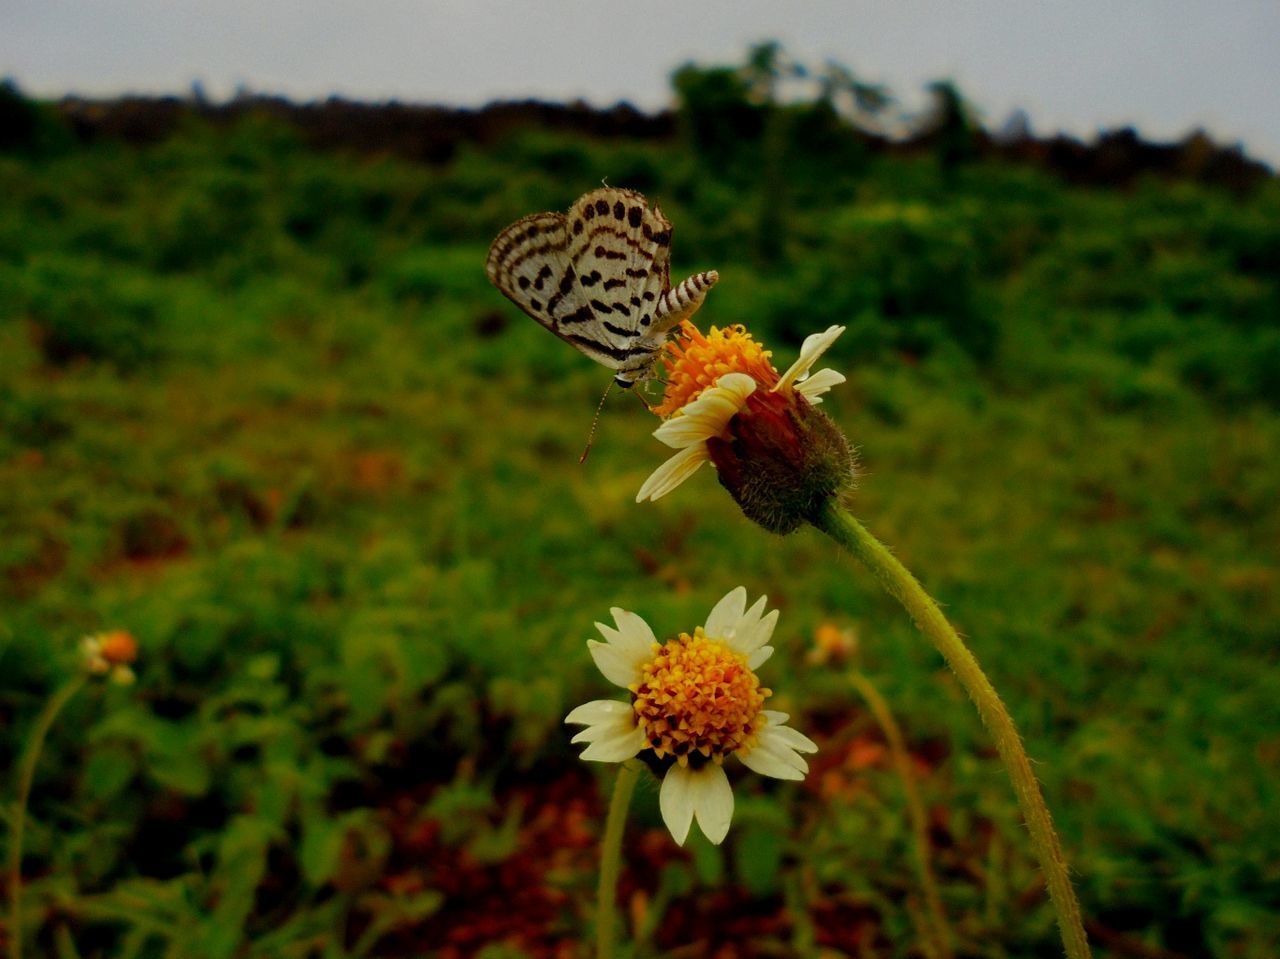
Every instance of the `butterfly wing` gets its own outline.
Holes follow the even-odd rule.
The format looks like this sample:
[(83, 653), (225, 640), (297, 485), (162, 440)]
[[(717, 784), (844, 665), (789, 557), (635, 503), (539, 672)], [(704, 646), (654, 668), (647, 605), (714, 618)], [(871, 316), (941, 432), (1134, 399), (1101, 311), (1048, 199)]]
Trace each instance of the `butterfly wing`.
[(555, 284), (559, 283), (569, 263), (564, 215), (556, 213), (541, 213), (522, 218), (503, 230), (491, 245), (486, 258), (486, 273), (493, 284), (528, 315), (554, 332), (556, 324), (550, 308)]
[(491, 245), (485, 269), (495, 286), (531, 317), (593, 359), (618, 372), (618, 384), (628, 388), (648, 370), (661, 346), (661, 339), (649, 336), (662, 294), (668, 290), (671, 224), (637, 192), (607, 187), (586, 194), (574, 203), (567, 216), (551, 213), (529, 216), (508, 227)]

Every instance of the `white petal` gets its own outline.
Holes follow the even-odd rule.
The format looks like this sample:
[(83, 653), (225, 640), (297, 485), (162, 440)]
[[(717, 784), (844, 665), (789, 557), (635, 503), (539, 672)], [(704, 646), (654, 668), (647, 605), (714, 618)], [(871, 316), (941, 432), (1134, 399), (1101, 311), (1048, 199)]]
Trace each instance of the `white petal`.
[(696, 815), (699, 826), (706, 837), (714, 844), (720, 844), (727, 834), (734, 808), (732, 791), (722, 766), (710, 764), (696, 771), (677, 765), (672, 766), (665, 775), (660, 793), (660, 806), (664, 820), (677, 844), (683, 845), (688, 834), (691, 818)]
[(735, 638), (737, 628), (745, 610), (747, 594), (745, 587), (739, 586), (728, 593), (717, 603), (707, 618), (704, 630), (708, 638), (729, 643)]
[(759, 622), (763, 615), (767, 604), (767, 595), (763, 595), (744, 612), (744, 617), (750, 618), (753, 624)]
[(574, 709), (566, 718), (565, 723), (589, 724), (572, 738), (573, 743), (590, 743), (579, 758), (590, 761), (620, 762), (635, 756), (647, 745), (643, 732), (637, 725), (634, 712), (628, 703), (601, 700), (587, 703)]
[[(752, 644), (756, 628), (767, 597), (761, 597), (750, 607), (739, 613), (736, 619), (721, 628), (720, 635), (727, 645), (736, 652), (747, 654), (752, 651)], [(745, 594), (742, 605), (745, 606)]]
[(607, 680), (621, 687), (626, 688), (641, 680), (640, 668), (645, 660), (634, 655), (614, 644), (587, 640), (588, 649), (595, 663)]
[(777, 741), (798, 752), (814, 753), (818, 751), (818, 745), (803, 734), (793, 728), (781, 725), (769, 725), (764, 732)]
[(771, 646), (762, 646), (750, 654), (747, 661), (748, 668), (754, 671), (759, 669), (775, 653), (775, 648)]
[(692, 771), (677, 764), (669, 768), (664, 776), (660, 792), (660, 810), (664, 821), (677, 845), (683, 846), (691, 824), (694, 810), (690, 791)]
[(617, 719), (623, 716), (629, 717), (635, 714), (631, 704), (614, 700), (596, 700), (578, 706), (567, 715), (564, 721), (566, 724), (583, 725), (596, 725)]
[(676, 488), (697, 471), (703, 463), (709, 461), (710, 455), (705, 444), (699, 444), (684, 449), (667, 460), (647, 478), (637, 494), (636, 501), (657, 500)]
[(748, 656), (766, 643), (771, 637), (779, 615), (777, 610), (771, 611), (768, 615), (762, 616), (767, 597), (761, 597), (755, 604), (743, 614), (735, 630), (735, 635), (730, 645), (736, 651)]
[(730, 419), (740, 411), (741, 405), (732, 398), (724, 395), (717, 391), (709, 390), (683, 409), (680, 413), (665, 421), (653, 434), (660, 441), (673, 448), (680, 449), (721, 434)]
[(667, 420), (654, 432), (654, 436), (667, 445), (676, 448), (683, 448), (721, 434), (729, 422), (741, 409), (756, 386), (755, 380), (746, 374), (730, 373), (719, 378), (715, 385), (705, 390), (693, 401), (685, 405), (679, 413)]
[(735, 372), (726, 374), (718, 378), (710, 389), (704, 391), (693, 404), (688, 404), (686, 408), (695, 405), (708, 394), (725, 396), (734, 401), (739, 408), (744, 405), (747, 399), (755, 390), (757, 386), (756, 381), (748, 374)]
[(786, 724), (790, 718), (789, 714), (779, 711), (766, 709), (761, 712), (766, 718), (769, 725), (774, 726), (781, 726)]
[(720, 765), (710, 764), (693, 773), (690, 790), (696, 819), (704, 835), (714, 844), (719, 845), (727, 835), (734, 809), (734, 797), (726, 774)]
[(622, 736), (628, 735), (631, 731), (640, 728), (636, 724), (636, 718), (633, 713), (632, 716), (612, 716), (599, 722), (594, 722), (589, 726), (576, 732), (570, 743), (597, 743), (601, 740), (610, 739), (618, 739)]
[[(798, 753), (786, 736), (778, 735), (781, 727), (767, 727), (760, 732), (755, 748), (747, 752), (737, 753), (744, 763), (757, 772), (777, 778), (796, 780), (802, 779), (808, 770), (808, 764)], [(804, 742), (808, 743), (807, 738), (801, 737)]]
[(826, 351), (845, 330), (845, 327), (833, 325), (821, 333), (813, 334), (807, 337), (802, 345), (801, 352), (801, 358), (806, 360), (809, 367)]
[(817, 360), (846, 329), (841, 326), (832, 326), (822, 333), (808, 336), (802, 346), (800, 357), (783, 375), (777, 384), (772, 388), (773, 392), (792, 387), (793, 383), (804, 378)]
[(759, 746), (749, 751), (740, 751), (736, 753), (744, 765), (758, 774), (784, 780), (799, 781), (804, 779), (805, 771), (799, 770), (784, 760), (776, 753)]
[(596, 622), (597, 628), (610, 644), (616, 647), (625, 654), (647, 660), (652, 654), (652, 647), (657, 641), (656, 636), (643, 618), (632, 612), (615, 607), (610, 610), (618, 629), (610, 628)]
[(633, 727), (625, 732), (619, 732), (592, 742), (582, 753), (580, 758), (584, 760), (607, 762), (621, 762), (636, 756), (647, 744), (643, 731), (638, 727)]
[(837, 371), (827, 368), (818, 372), (796, 384), (795, 390), (808, 398), (810, 402), (816, 405), (821, 403), (821, 395), (838, 385), (846, 381), (846, 377)]

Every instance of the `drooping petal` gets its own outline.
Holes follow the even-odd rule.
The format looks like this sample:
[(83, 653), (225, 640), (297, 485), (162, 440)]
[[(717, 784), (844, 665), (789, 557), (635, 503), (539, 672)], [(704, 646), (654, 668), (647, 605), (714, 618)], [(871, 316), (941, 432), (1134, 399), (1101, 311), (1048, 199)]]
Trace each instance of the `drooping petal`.
[(665, 823), (677, 845), (683, 846), (688, 834), (694, 811), (691, 788), (693, 771), (677, 764), (668, 769), (663, 779), (659, 797), (661, 814)]
[(772, 391), (776, 392), (780, 390), (792, 388), (793, 384), (807, 376), (809, 371), (817, 360), (846, 329), (842, 326), (831, 326), (824, 332), (811, 335), (804, 340), (799, 358), (782, 376), (777, 384), (773, 386)]
[(711, 458), (706, 444), (698, 444), (684, 449), (667, 460), (646, 479), (635, 498), (637, 502), (659, 499), (679, 486)]
[(739, 586), (728, 593), (717, 603), (708, 616), (704, 629), (705, 634), (712, 639), (724, 642), (734, 648), (733, 642), (736, 637), (737, 629), (743, 616), (746, 604), (747, 594), (745, 587)]
[(734, 797), (726, 774), (720, 765), (710, 764), (692, 773), (689, 789), (696, 819), (704, 835), (714, 844), (719, 845), (725, 838), (731, 823), (734, 809)]

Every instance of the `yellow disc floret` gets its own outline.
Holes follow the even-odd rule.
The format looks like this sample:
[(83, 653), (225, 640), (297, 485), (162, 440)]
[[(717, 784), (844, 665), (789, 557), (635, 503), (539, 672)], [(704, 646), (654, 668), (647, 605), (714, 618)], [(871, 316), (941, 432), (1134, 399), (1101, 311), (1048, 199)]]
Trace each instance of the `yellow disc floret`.
[(632, 687), (634, 712), (650, 746), (660, 760), (671, 756), (682, 765), (699, 766), (709, 761), (718, 763), (735, 750), (752, 746), (766, 719), (760, 713), (771, 690), (761, 687), (745, 656), (710, 638), (698, 627), (691, 637), (687, 632), (657, 648), (653, 659), (643, 666), (641, 681)]
[(739, 372), (749, 374), (762, 386), (768, 388), (778, 381), (779, 375), (769, 361), (771, 351), (764, 350), (740, 324), (722, 329), (711, 327), (705, 337), (690, 321), (682, 321), (677, 337), (667, 343), (662, 361), (666, 369), (666, 386), (662, 403), (652, 408), (654, 413), (665, 418), (670, 417), (727, 373)]

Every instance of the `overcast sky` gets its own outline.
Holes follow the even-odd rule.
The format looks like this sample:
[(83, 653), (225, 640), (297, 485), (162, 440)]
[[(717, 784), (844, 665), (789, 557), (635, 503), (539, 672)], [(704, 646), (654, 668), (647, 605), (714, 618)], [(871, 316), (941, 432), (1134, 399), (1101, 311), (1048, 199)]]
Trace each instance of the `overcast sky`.
[(814, 65), (835, 57), (866, 79), (885, 83), (909, 106), (919, 105), (928, 80), (951, 77), (995, 127), (1016, 107), (1026, 108), (1040, 135), (1063, 129), (1090, 139), (1099, 129), (1133, 124), (1150, 139), (1176, 139), (1201, 126), (1222, 143), (1243, 142), (1252, 155), (1280, 167), (1280, 0), (820, 0), (788, 3), (783, 0), (418, 0), (79, 0), (0, 0), (0, 71), (34, 94), (186, 93), (197, 80), (213, 99), (229, 96), (239, 87), (311, 100), (335, 93), (354, 98), (474, 105), (496, 98), (584, 99), (603, 106), (623, 98), (648, 109), (668, 105), (670, 72), (683, 62), (738, 63), (750, 44), (775, 37), (797, 59)]

